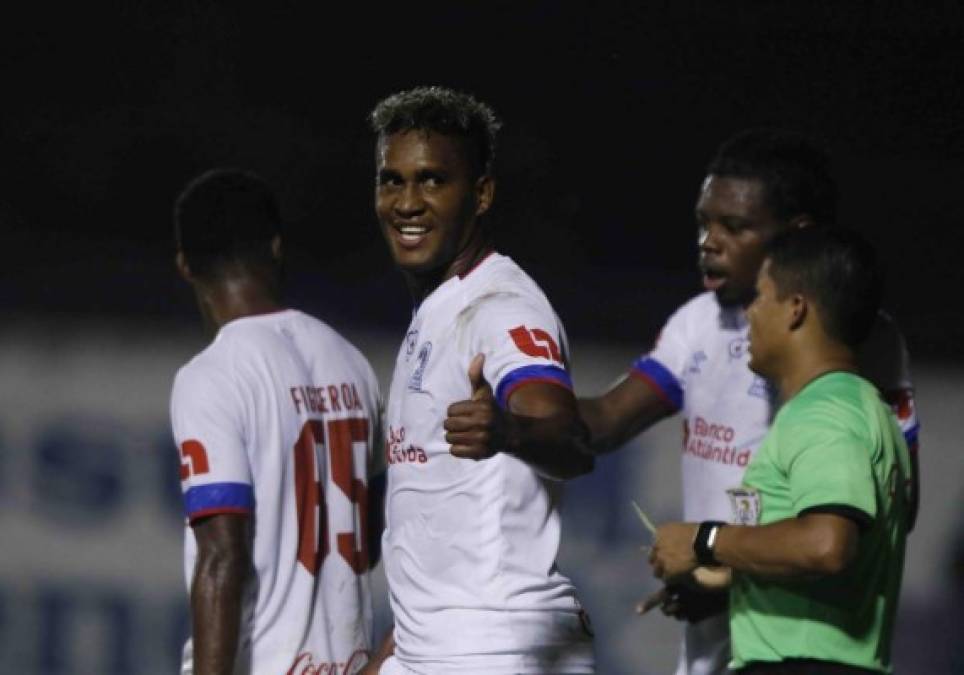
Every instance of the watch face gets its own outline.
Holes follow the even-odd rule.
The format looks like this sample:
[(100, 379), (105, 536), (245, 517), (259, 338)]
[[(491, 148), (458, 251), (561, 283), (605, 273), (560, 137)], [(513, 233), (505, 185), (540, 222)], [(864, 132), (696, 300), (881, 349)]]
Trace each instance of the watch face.
[(716, 535), (719, 529), (724, 523), (717, 521), (704, 521), (699, 526), (696, 537), (693, 543), (693, 548), (696, 559), (702, 565), (716, 565), (718, 564), (713, 555), (712, 545), (715, 541)]
[(716, 538), (721, 526), (717, 525), (712, 528), (709, 533), (707, 539), (707, 547), (711, 552), (713, 549), (715, 544)]

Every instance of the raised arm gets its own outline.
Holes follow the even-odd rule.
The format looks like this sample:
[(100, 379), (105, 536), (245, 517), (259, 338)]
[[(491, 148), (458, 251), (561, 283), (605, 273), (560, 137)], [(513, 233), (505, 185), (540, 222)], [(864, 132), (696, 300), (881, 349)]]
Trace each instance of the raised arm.
[(200, 519), (193, 525), (198, 552), (191, 590), (191, 609), (193, 629), (193, 642), (194, 674), (199, 675), (229, 675), (233, 673), (239, 635), (243, 585), (251, 567), (248, 531), (249, 517), (241, 515), (219, 514)]
[(447, 441), (452, 444), (451, 453), (458, 457), (480, 460), (490, 457), (500, 450), (516, 455), (546, 477), (563, 480), (587, 473), (593, 469), (594, 459), (587, 445), (588, 433), (579, 416), (576, 401), (571, 391), (556, 384), (536, 381), (526, 383), (512, 391), (505, 410), (500, 407), (482, 373), (484, 357), (478, 354), (472, 361), (468, 373), (472, 389), (472, 399), (451, 404), (444, 425)]
[(596, 398), (582, 398), (578, 400), (579, 412), (590, 432), (590, 447), (594, 453), (601, 454), (617, 449), (629, 440), (658, 421), (674, 413), (675, 409), (658, 390), (642, 378), (628, 376), (606, 393)]

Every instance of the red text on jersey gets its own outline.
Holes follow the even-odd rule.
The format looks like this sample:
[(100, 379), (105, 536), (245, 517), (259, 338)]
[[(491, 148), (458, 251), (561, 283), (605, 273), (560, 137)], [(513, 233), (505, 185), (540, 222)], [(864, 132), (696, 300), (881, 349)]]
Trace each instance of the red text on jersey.
[(352, 653), (348, 660), (343, 663), (327, 662), (314, 663), (313, 654), (306, 652), (300, 653), (286, 675), (349, 675), (357, 672), (360, 667), (367, 663), (370, 657), (368, 651), (359, 649)]
[(290, 387), (290, 394), (296, 410), (299, 414), (303, 412), (324, 413), (363, 410), (361, 399), (354, 383), (342, 383), (338, 385), (332, 385), (320, 386), (306, 385)]
[(428, 463), (428, 457), (423, 448), (412, 445), (405, 446), (405, 428), (401, 427), (397, 430), (390, 425), (385, 445), (386, 451), (386, 460), (388, 464), (409, 463)]

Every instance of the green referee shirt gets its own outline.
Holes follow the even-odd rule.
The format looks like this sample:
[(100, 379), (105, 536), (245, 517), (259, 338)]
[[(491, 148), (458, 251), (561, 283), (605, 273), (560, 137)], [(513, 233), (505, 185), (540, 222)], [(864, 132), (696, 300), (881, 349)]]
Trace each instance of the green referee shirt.
[(907, 447), (892, 414), (871, 384), (851, 373), (832, 372), (815, 379), (783, 406), (745, 474), (743, 490), (730, 490), (737, 518), (767, 524), (795, 517), (811, 510), (837, 512), (857, 519), (861, 528), (856, 558), (842, 574), (812, 579), (768, 579), (737, 572), (731, 590), (730, 619), (733, 659), (729, 667), (738, 668), (754, 661), (772, 662), (792, 658), (819, 659), (887, 672), (891, 669), (890, 644), (902, 573), (907, 526), (910, 461)]

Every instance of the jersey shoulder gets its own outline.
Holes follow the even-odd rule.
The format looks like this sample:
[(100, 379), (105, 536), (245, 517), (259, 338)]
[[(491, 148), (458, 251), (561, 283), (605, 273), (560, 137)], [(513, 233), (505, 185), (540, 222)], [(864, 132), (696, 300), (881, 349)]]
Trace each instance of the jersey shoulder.
[(674, 341), (687, 342), (694, 338), (704, 338), (725, 328), (738, 329), (742, 328), (742, 312), (738, 310), (727, 310), (721, 307), (713, 292), (704, 292), (693, 297), (680, 306), (667, 320), (662, 330), (662, 335), (671, 337)]
[(235, 370), (232, 366), (232, 359), (224, 345), (216, 340), (178, 369), (173, 382), (170, 402), (173, 408), (181, 409), (185, 406), (191, 407), (199, 402), (221, 395), (226, 396), (240, 406), (239, 389)]
[(490, 305), (503, 303), (514, 304), (529, 304), (544, 308), (551, 308), (551, 304), (545, 294), (535, 281), (516, 263), (509, 257), (494, 253), (472, 274), (479, 276), (465, 278), (471, 282), (466, 284), (465, 299), (467, 307), (483, 304)]
[(349, 368), (374, 387), (377, 395), (377, 379), (368, 358), (350, 341), (321, 319), (303, 312), (297, 311), (298, 319), (304, 327), (305, 331), (311, 333), (317, 342), (319, 349), (331, 354), (336, 354), (336, 358), (346, 361)]
[(847, 372), (834, 372), (823, 375), (809, 384), (785, 405), (785, 418), (796, 426), (805, 429), (825, 430), (833, 428), (852, 430), (856, 423), (856, 427), (862, 427), (868, 411), (868, 405), (885, 410), (874, 385), (863, 377)]
[(211, 377), (228, 378), (232, 371), (231, 366), (232, 354), (234, 347), (233, 340), (223, 340), (220, 332), (216, 338), (187, 362), (179, 368), (175, 377), (175, 385), (180, 381), (194, 381)]
[(541, 294), (541, 290), (527, 273), (511, 258), (497, 253), (493, 253), (475, 270), (465, 276), (464, 281), (470, 282), (465, 285), (477, 293), (482, 293), (495, 289), (522, 293), (535, 291)]
[(477, 271), (485, 273), (473, 281), (471, 288), (467, 288), (462, 299), (462, 306), (456, 317), (456, 325), (460, 331), (468, 330), (469, 334), (478, 336), (504, 332), (504, 329), (535, 329), (547, 331), (555, 337), (563, 347), (563, 351), (567, 351), (565, 331), (562, 323), (548, 299), (532, 278), (513, 261), (505, 256), (499, 256)]

